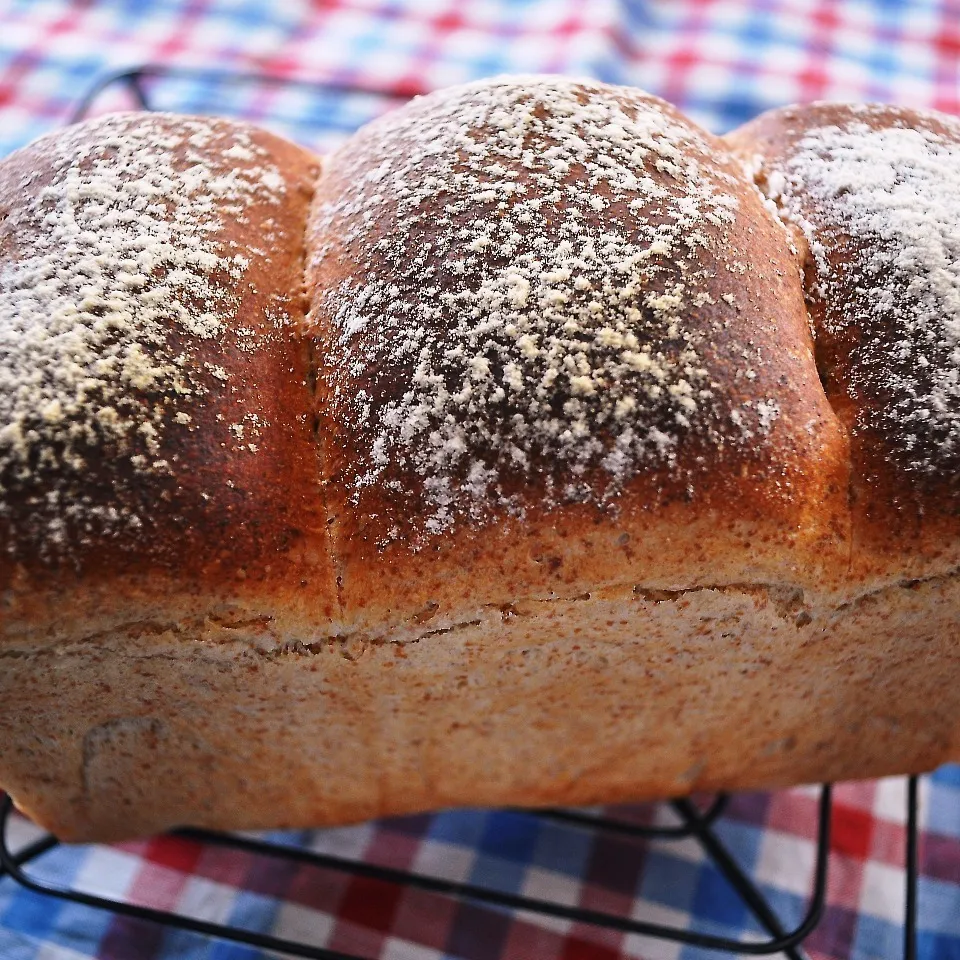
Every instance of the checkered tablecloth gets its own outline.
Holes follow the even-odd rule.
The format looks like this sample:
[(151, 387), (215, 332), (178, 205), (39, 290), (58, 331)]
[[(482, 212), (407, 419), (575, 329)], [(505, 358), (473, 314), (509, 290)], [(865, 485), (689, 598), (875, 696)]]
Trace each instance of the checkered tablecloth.
[[(373, 116), (409, 95), (467, 79), (505, 72), (560, 72), (641, 86), (674, 102), (708, 128), (723, 131), (778, 103), (816, 98), (884, 100), (960, 113), (960, 3), (949, 0), (515, 0), (360, 0), (340, 3), (299, 0), (115, 0), (109, 3), (8, 0), (0, 5), (0, 155), (65, 122), (82, 91), (103, 71), (147, 62), (249, 71), (357, 88), (353, 93), (192, 79), (157, 83), (149, 92), (160, 108), (245, 115), (323, 150)], [(81, 888), (386, 960), (597, 960), (718, 956), (629, 936), (596, 933), (565, 921), (546, 921), (361, 879), (344, 879), (167, 837), (110, 848), (60, 848), (39, 863), (41, 873)], [(758, 931), (694, 841), (623, 842), (504, 811), (466, 811), (380, 822), (353, 828), (288, 836), (290, 842), (521, 893), (730, 936)], [(806, 945), (812, 958), (893, 958), (901, 956), (905, 782), (898, 779), (839, 787), (835, 802), (827, 916)], [(0, 960), (256, 960), (264, 954), (45, 899), (0, 879)], [(803, 789), (773, 794), (737, 796), (720, 825), (721, 835), (789, 923), (800, 918), (810, 886), (814, 854), (815, 792)], [(919, 889), (922, 958), (960, 958), (960, 770), (948, 767), (922, 782), (922, 878)], [(630, 817), (668, 818), (665, 806), (630, 810)], [(11, 842), (16, 846), (33, 828), (15, 820)], [(100, 105), (126, 106), (114, 95)]]

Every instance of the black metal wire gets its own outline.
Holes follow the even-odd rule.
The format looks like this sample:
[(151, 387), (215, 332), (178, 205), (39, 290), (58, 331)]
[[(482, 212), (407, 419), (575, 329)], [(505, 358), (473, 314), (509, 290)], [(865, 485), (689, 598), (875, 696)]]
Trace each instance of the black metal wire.
[[(595, 826), (600, 822), (604, 822), (604, 829), (627, 836), (671, 838), (683, 838), (696, 832), (697, 827), (686, 819), (676, 825), (639, 825), (625, 822), (603, 821), (595, 816), (584, 812), (560, 809), (546, 809), (538, 812), (541, 818), (563, 823), (588, 827)], [(706, 824), (714, 822), (727, 807), (730, 798), (725, 794), (719, 794), (706, 810), (700, 813), (700, 822)]]
[(333, 79), (315, 80), (244, 71), (186, 66), (171, 66), (148, 64), (109, 72), (99, 77), (81, 97), (68, 117), (67, 123), (75, 123), (85, 118), (98, 99), (113, 87), (120, 87), (132, 96), (143, 110), (155, 109), (147, 89), (150, 81), (169, 79), (211, 84), (248, 84), (284, 88), (293, 88), (316, 92), (374, 96), (387, 101), (401, 102), (416, 94), (427, 90), (389, 90), (357, 80), (341, 81)]
[[(383, 867), (251, 837), (193, 829), (178, 831), (178, 836), (198, 842), (241, 850), (247, 853), (424, 890), (442, 896), (488, 904), (495, 907), (569, 920), (596, 927), (741, 955), (767, 955), (782, 953), (793, 960), (805, 957), (798, 947), (816, 927), (825, 909), (831, 818), (831, 787), (824, 784), (819, 797), (815, 871), (806, 914), (794, 930), (787, 930), (755, 882), (744, 871), (714, 828), (729, 799), (721, 794), (703, 811), (686, 798), (670, 802), (680, 824), (644, 826), (577, 811), (547, 810), (538, 813), (522, 812), (578, 829), (608, 832), (627, 839), (638, 838), (672, 840), (690, 837), (698, 842), (769, 937), (765, 940), (738, 940), (522, 896), (409, 871)], [(34, 892), (135, 919), (312, 960), (359, 960), (363, 958), (254, 931), (94, 895), (37, 878), (24, 869), (58, 846), (57, 839), (47, 834), (14, 854), (7, 844), (7, 827), (13, 813), (13, 804), (6, 796), (0, 804), (0, 874)], [(409, 94), (350, 83), (305, 81), (300, 79), (212, 69), (150, 65), (117, 71), (98, 79), (79, 101), (69, 121), (84, 119), (100, 96), (117, 85), (127, 91), (143, 109), (152, 109), (147, 83), (166, 78), (217, 83), (256, 83), (353, 94), (371, 94), (398, 101)], [(908, 780), (904, 960), (916, 960), (916, 943), (918, 863), (918, 778)]]
[(904, 960), (916, 960), (917, 948), (917, 921), (919, 840), (918, 811), (918, 776), (909, 776), (908, 782), (905, 866), (905, 879)]
[(6, 839), (6, 828), (13, 810), (13, 804), (9, 797), (4, 797), (0, 810), (0, 877), (6, 874), (17, 883), (32, 892), (139, 920), (151, 921), (162, 925), (269, 950), (288, 953), (313, 960), (359, 960), (355, 956), (280, 938), (254, 931), (236, 928), (175, 913), (103, 897), (41, 881), (25, 872), (22, 867), (60, 844), (49, 834), (14, 856), (9, 849)]

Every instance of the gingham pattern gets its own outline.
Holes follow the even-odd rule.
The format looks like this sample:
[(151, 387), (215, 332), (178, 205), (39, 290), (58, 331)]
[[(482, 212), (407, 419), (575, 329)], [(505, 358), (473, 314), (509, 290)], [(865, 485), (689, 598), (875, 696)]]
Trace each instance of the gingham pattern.
[[(640, 85), (674, 102), (703, 124), (721, 132), (778, 103), (816, 98), (888, 100), (960, 113), (960, 3), (949, 0), (619, 0), (361, 0), (351, 3), (262, 0), (117, 0), (111, 3), (10, 0), (0, 9), (0, 155), (63, 123), (80, 92), (103, 70), (148, 62), (222, 67), (359, 86), (368, 94), (330, 95), (315, 89), (163, 83), (151, 91), (163, 108), (249, 116), (322, 150), (398, 99), (451, 83), (503, 72), (560, 72)], [(524, 916), (381, 884), (286, 866), (168, 838), (110, 848), (60, 848), (37, 865), (44, 874), (87, 889), (385, 960), (611, 960), (620, 957), (703, 959), (716, 955)], [(728, 935), (758, 932), (695, 842), (624, 843), (511, 813), (472, 811), (410, 818), (321, 833), (288, 835), (290, 842), (560, 901)], [(828, 912), (807, 945), (812, 957), (870, 959), (900, 957), (903, 886), (903, 780), (840, 787), (835, 805)], [(2, 879), (0, 883), (0, 960), (258, 960), (263, 954), (37, 897)], [(798, 791), (737, 797), (721, 826), (722, 835), (789, 923), (802, 915), (814, 858), (815, 793)], [(920, 885), (921, 957), (960, 960), (960, 771), (949, 767), (924, 783), (923, 878)], [(639, 808), (630, 817), (667, 818), (667, 808)], [(16, 822), (14, 843), (29, 837), (32, 828)]]
[[(355, 3), (259, 0), (115, 0), (106, 4), (57, 0), (7, 0), (0, 11), (0, 154), (63, 122), (79, 91), (103, 70), (147, 62), (232, 66), (309, 79), (354, 83), (400, 97), (475, 78), (505, 72), (559, 72), (642, 86), (672, 101), (708, 127), (720, 132), (780, 103), (818, 98), (886, 100), (960, 113), (960, 2), (953, 0), (575, 0), (359, 0)], [(314, 145), (334, 142), (384, 106), (381, 97), (324, 98), (293, 92), (278, 94), (205, 88), (169, 90), (166, 107), (251, 114)]]
[[(81, 889), (384, 960), (477, 960), (706, 960), (718, 954), (595, 930), (564, 921), (512, 916), (497, 909), (363, 879), (270, 861), (181, 839), (161, 838), (114, 847), (60, 848), (36, 864), (37, 874)], [(343, 829), (269, 836), (325, 852), (555, 901), (728, 936), (761, 935), (740, 901), (694, 840), (627, 841), (507, 811), (462, 811), (397, 819)], [(835, 795), (827, 913), (806, 946), (812, 958), (894, 958), (902, 955), (903, 877), (905, 789), (901, 778), (840, 786)], [(53, 901), (16, 888), (0, 880), (0, 955), (6, 960), (255, 960), (261, 953)], [(815, 856), (816, 790), (800, 789), (778, 793), (736, 795), (719, 826), (720, 835), (789, 926), (803, 915), (810, 890)], [(921, 958), (960, 958), (960, 771), (951, 766), (923, 783), (922, 802)], [(670, 822), (670, 812), (664, 805), (613, 810), (616, 815), (640, 822)], [(33, 835), (33, 828), (19, 820), (11, 838), (15, 845)]]

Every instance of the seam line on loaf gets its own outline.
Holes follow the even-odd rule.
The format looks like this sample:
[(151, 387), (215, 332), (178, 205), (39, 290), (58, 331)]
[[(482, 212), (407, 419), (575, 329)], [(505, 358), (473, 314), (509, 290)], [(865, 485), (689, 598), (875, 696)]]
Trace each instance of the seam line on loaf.
[(852, 571), (854, 562), (855, 540), (853, 526), (854, 483), (855, 479), (850, 430), (827, 388), (828, 377), (826, 372), (821, 339), (817, 337), (817, 324), (811, 305), (809, 293), (816, 285), (816, 264), (807, 240), (802, 231), (785, 217), (782, 197), (771, 195), (767, 189), (766, 158), (759, 157), (756, 164), (741, 163), (745, 179), (753, 185), (760, 195), (766, 207), (784, 232), (789, 249), (794, 255), (805, 308), (810, 339), (811, 356), (823, 397), (833, 414), (846, 442), (847, 489), (846, 494), (847, 558), (847, 574)]
[(300, 289), (303, 311), (300, 333), (306, 340), (308, 367), (308, 386), (311, 398), (312, 416), (312, 435), (319, 479), (318, 488), (324, 521), (323, 542), (333, 575), (338, 619), (343, 617), (344, 608), (342, 586), (342, 563), (335, 550), (335, 539), (331, 529), (334, 518), (330, 515), (326, 483), (328, 473), (324, 445), (320, 436), (321, 419), (319, 415), (317, 395), (318, 373), (317, 340), (308, 330), (313, 300), (307, 278), (307, 268), (311, 213), (319, 182), (324, 172), (324, 159), (319, 157), (317, 173), (312, 182), (310, 194), (307, 200), (307, 211), (299, 266), (300, 278)]
[(849, 431), (827, 389), (827, 378), (824, 370), (822, 354), (818, 347), (815, 318), (810, 307), (809, 293), (816, 284), (814, 258), (806, 239), (784, 215), (784, 208), (779, 196), (775, 197), (768, 193), (766, 172), (763, 161), (754, 167), (741, 163), (745, 178), (755, 187), (764, 203), (784, 233), (789, 248), (794, 256), (803, 297), (810, 335), (811, 355), (824, 398), (849, 440)]

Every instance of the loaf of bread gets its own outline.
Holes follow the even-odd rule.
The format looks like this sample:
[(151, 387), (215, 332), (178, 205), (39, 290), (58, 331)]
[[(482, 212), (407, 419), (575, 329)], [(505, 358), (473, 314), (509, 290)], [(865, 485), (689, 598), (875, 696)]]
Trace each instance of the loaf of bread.
[(185, 824), (227, 828), (321, 825), (455, 805), (595, 803), (921, 770), (960, 754), (960, 122), (894, 108), (811, 105), (768, 114), (723, 140), (700, 130), (666, 103), (631, 88), (536, 77), (495, 79), (422, 97), (369, 125), (324, 159), (240, 122), (145, 114), (112, 115), (41, 138), (0, 165), (0, 784), (30, 816), (65, 839), (118, 839)]

